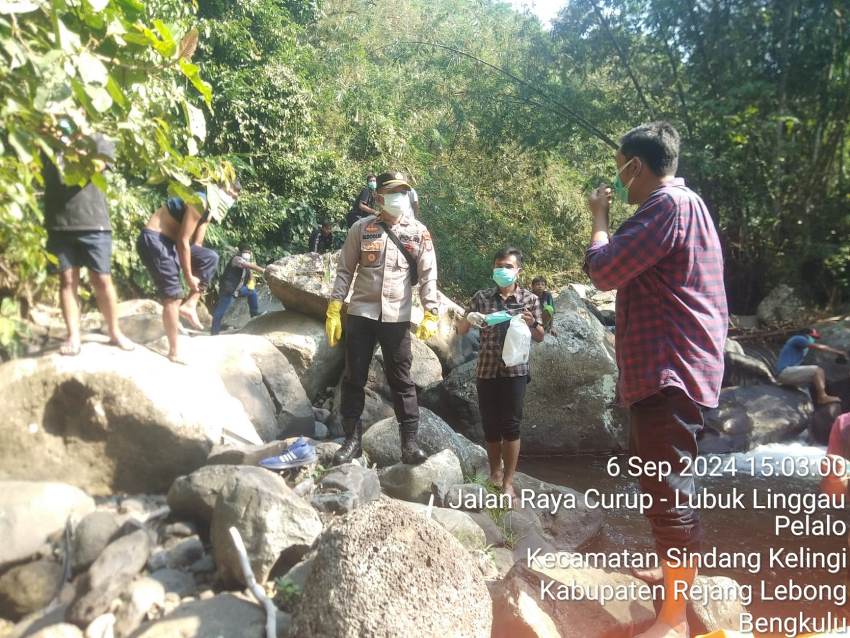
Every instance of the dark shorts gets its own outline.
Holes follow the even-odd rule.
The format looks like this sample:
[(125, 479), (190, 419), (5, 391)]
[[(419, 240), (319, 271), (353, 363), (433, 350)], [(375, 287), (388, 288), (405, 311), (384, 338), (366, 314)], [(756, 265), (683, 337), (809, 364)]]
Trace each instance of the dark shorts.
[(513, 377), (477, 378), (476, 385), (483, 430), (486, 442), (515, 441), (519, 439), (525, 393), (531, 377), (527, 375)]
[(72, 268), (86, 268), (90, 271), (103, 274), (110, 274), (112, 249), (112, 231), (60, 231), (52, 230), (48, 232), (47, 250), (58, 258), (58, 265), (51, 267), (53, 271), (63, 272)]
[[(632, 405), (630, 411), (631, 454), (639, 457), (645, 462), (669, 462), (672, 469), (670, 476), (658, 477), (657, 472), (648, 477), (642, 471), (639, 482), (642, 493), (652, 495), (653, 502), (646, 514), (652, 527), (658, 553), (663, 559), (669, 549), (676, 548), (698, 553), (703, 537), (703, 532), (698, 511), (687, 506), (689, 496), (696, 493), (696, 485), (692, 473), (684, 474), (681, 469), (688, 466), (687, 460), (693, 461), (698, 453), (696, 437), (703, 427), (702, 409), (679, 388), (669, 387)], [(678, 501), (684, 506), (676, 507), (678, 491)]]
[(137, 240), (137, 249), (142, 261), (154, 282), (160, 296), (167, 299), (183, 298), (184, 294), (180, 276), (179, 256), (174, 242), (160, 233), (149, 229), (143, 229)]

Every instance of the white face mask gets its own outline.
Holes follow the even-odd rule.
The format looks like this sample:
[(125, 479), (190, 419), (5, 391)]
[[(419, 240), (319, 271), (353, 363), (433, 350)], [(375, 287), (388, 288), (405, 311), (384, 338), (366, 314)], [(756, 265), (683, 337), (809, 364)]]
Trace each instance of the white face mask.
[(381, 204), (382, 210), (389, 216), (395, 219), (399, 218), (406, 214), (412, 214), (412, 209), (407, 192), (400, 192), (398, 193), (388, 193), (383, 195), (383, 204)]
[(245, 252), (244, 252), (240, 254), (242, 258), (247, 261), (250, 261), (251, 257), (251, 253)]

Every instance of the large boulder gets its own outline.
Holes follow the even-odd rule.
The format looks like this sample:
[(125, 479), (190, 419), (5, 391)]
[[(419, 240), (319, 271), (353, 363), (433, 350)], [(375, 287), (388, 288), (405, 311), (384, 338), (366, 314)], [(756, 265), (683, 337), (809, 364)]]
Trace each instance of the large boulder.
[(250, 443), (261, 442), (242, 405), (229, 394), (217, 373), (203, 366), (180, 366), (140, 346), (130, 353), (100, 344), (86, 344), (78, 357), (64, 357), (57, 354), (35, 359), (18, 359), (0, 365), (0, 390), (4, 398), (4, 418), (0, 423), (0, 479), (65, 480), (96, 496), (117, 492), (150, 493), (165, 492), (175, 477), (201, 466), (213, 444), (235, 440)]
[[(838, 357), (832, 353), (810, 350), (805, 363), (817, 365), (824, 369), (826, 375), (828, 392), (842, 398), (845, 411), (850, 407), (850, 361), (844, 358)], [(850, 319), (821, 322), (815, 325), (821, 336), (819, 343), (841, 350), (847, 350), (850, 346)]]
[(364, 467), (357, 463), (353, 462), (335, 467), (328, 471), (319, 481), (317, 487), (317, 492), (312, 498), (312, 505), (321, 511), (342, 514), (379, 498), (381, 493), (381, 485), (377, 474), (374, 469)]
[(253, 319), (245, 325), (242, 331), (247, 334), (260, 335), (266, 338), (290, 361), (308, 396), (312, 401), (327, 388), (335, 386), (339, 380), (344, 366), (344, 348), (339, 346), (332, 348), (328, 345), (323, 322), (313, 317), (290, 310), (285, 310), (264, 315)]
[[(241, 329), (252, 320), (247, 301), (244, 297), (239, 297), (233, 301), (224, 316), (222, 322), (222, 329), (233, 328)], [(255, 291), (257, 295), (258, 303), (258, 308), (260, 313), (270, 313), (282, 311), (285, 309), (280, 301), (274, 296), (268, 286), (262, 282), (258, 282)]]
[(196, 365), (207, 367), (217, 371), (229, 394), (240, 401), (263, 441), (269, 441), (297, 434), (312, 434), (314, 430), (314, 418), (311, 404), (291, 363), (266, 339), (261, 336), (236, 334), (193, 338), (186, 343), (185, 356)]
[(222, 581), (246, 584), (237, 553), (228, 529), (233, 525), (239, 531), (251, 561), (251, 566), (258, 582), (265, 583), (279, 560), (290, 567), (301, 559), (322, 531), (322, 524), (315, 510), (303, 499), (292, 491), (280, 476), (261, 468), (243, 467), (222, 489), (214, 508), (211, 525), (211, 536), (216, 564)]
[[(479, 446), (453, 431), (445, 421), (426, 408), (420, 408), (420, 419), (417, 440), (420, 447), (430, 456), (445, 450), (451, 450), (460, 462), (462, 472), (465, 477), (471, 477), (484, 472), (487, 465), (486, 452)], [(363, 448), (370, 461), (380, 467), (387, 467), (401, 462), (400, 438), (397, 419), (390, 417), (374, 424), (363, 435)]]
[(603, 604), (595, 600), (560, 600), (555, 597), (560, 593), (571, 589), (593, 591), (597, 587), (627, 588), (633, 586), (650, 587), (630, 576), (600, 569), (552, 568), (522, 560), (516, 562), (503, 580), (492, 588), (494, 616), (493, 638), (554, 638), (560, 636), (581, 636), (591, 638), (616, 638), (636, 635), (651, 625), (656, 618), (652, 601), (630, 596), (618, 597)]
[(781, 284), (772, 289), (768, 294), (759, 304), (757, 308), (757, 316), (760, 323), (766, 326), (797, 326), (805, 323), (807, 316), (805, 305), (796, 291), (786, 284)]
[(369, 504), (335, 520), (320, 538), (311, 571), (306, 580), (301, 601), (293, 616), (294, 636), (333, 636), (337, 638), (356, 638), (363, 636), (415, 635), (425, 637), (444, 636), (490, 638), (492, 610), (487, 588), (469, 552), (442, 527), (401, 504), (385, 500)]
[(213, 464), (202, 467), (188, 475), (177, 477), (172, 484), (167, 495), (168, 506), (176, 516), (194, 521), (206, 526), (210, 523), (215, 505), (224, 486), (237, 474), (243, 469), (240, 465)]
[(808, 425), (813, 412), (811, 400), (805, 392), (773, 385), (751, 385), (753, 386), (724, 388), (720, 394), (720, 403), (717, 408), (706, 411), (704, 415), (706, 429), (699, 441), (700, 453), (720, 453), (746, 451), (762, 444), (785, 441), (796, 438)]
[(726, 628), (738, 626), (743, 614), (748, 612), (743, 603), (744, 596), (739, 584), (731, 578), (720, 576), (707, 576), (699, 575), (693, 584), (704, 591), (717, 592), (724, 592), (721, 596), (716, 595), (710, 596), (710, 600), (704, 601), (696, 597), (689, 604), (689, 616), (690, 626), (701, 632), (709, 633), (722, 630)]
[(181, 605), (163, 618), (146, 623), (132, 634), (130, 638), (205, 638), (224, 637), (265, 638), (265, 614), (263, 609), (252, 600), (230, 593), (222, 593), (207, 599), (191, 601)]
[(119, 531), (119, 524), (116, 515), (109, 511), (99, 510), (89, 514), (82, 519), (74, 531), (72, 554), (72, 566), (75, 571), (86, 569), (94, 562), (106, 547), (117, 535)]
[(14, 567), (0, 576), (0, 618), (6, 618), (17, 621), (25, 615), (36, 611), (47, 605), (58, 591), (63, 581), (63, 570), (60, 564), (50, 560), (40, 560)]
[(725, 342), (723, 387), (765, 384), (771, 384), (775, 383), (772, 367), (762, 358), (748, 354), (746, 352), (740, 343), (730, 338)]
[[(532, 345), (530, 359), (532, 379), (525, 396), (522, 433), (523, 451), (527, 453), (560, 453), (605, 452), (627, 448), (628, 439), (624, 413), (616, 405), (615, 396), (618, 371), (609, 334), (603, 325), (589, 312), (581, 299), (572, 288), (566, 287), (558, 296), (558, 306), (553, 325), (557, 336), (547, 335), (543, 343)], [(423, 403), (439, 414), (454, 427), (477, 442), (483, 441), (476, 387), (475, 364), (468, 363), (452, 371), (440, 388), (429, 389)]]
[(76, 487), (62, 483), (27, 481), (0, 481), (0, 570), (11, 564), (24, 560), (36, 553), (49, 538), (62, 532), (69, 518), (77, 522), (95, 509), (94, 500)]
[(461, 467), (457, 457), (449, 448), (428, 457), (424, 462), (418, 465), (399, 463), (381, 471), (380, 476), (381, 487), (385, 493), (394, 498), (427, 504), (431, 497), (435, 497), (437, 503), (442, 503), (451, 487), (462, 482), (463, 478)]
[[(337, 253), (321, 255), (310, 253), (285, 257), (268, 266), (264, 275), (272, 292), (286, 307), (324, 321), (328, 304), (335, 280), (338, 257)], [(436, 353), (445, 367), (449, 369), (464, 361), (468, 355), (463, 345), (463, 341), (454, 328), (455, 321), (464, 315), (463, 309), (442, 293), (438, 293), (441, 307), (440, 318), (437, 334), (426, 342)], [(415, 286), (413, 294), (413, 307), (411, 321), (417, 327), (421, 321), (424, 313), (419, 297), (418, 290)], [(349, 293), (353, 288), (353, 280)]]

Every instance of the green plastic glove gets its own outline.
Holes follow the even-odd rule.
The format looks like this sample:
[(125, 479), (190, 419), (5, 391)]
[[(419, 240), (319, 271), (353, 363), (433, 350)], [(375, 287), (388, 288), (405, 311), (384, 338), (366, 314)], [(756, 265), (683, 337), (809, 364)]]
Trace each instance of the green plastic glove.
[(551, 305), (547, 304), (543, 306), (543, 309), (551, 315), (554, 316), (555, 310), (553, 306)]
[(327, 339), (330, 347), (335, 347), (340, 340), (342, 335), (342, 324), (340, 314), (342, 306), (342, 302), (338, 300), (331, 300), (328, 305), (326, 316), (326, 322), (325, 327)]
[(422, 321), (419, 325), (415, 336), (421, 340), (425, 341), (436, 335), (438, 328), (439, 316), (431, 311), (426, 311)]

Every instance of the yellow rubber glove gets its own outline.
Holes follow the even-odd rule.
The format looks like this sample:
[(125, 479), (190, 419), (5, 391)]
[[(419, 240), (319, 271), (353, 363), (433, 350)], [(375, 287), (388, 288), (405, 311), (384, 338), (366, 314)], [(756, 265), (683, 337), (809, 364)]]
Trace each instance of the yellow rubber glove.
[(342, 302), (338, 300), (331, 300), (328, 305), (326, 316), (326, 322), (325, 326), (326, 334), (330, 347), (335, 347), (340, 340), (342, 335), (342, 324), (340, 314), (342, 306)]
[(426, 311), (422, 321), (419, 325), (415, 336), (421, 340), (425, 341), (436, 335), (438, 328), (439, 316), (431, 311)]

